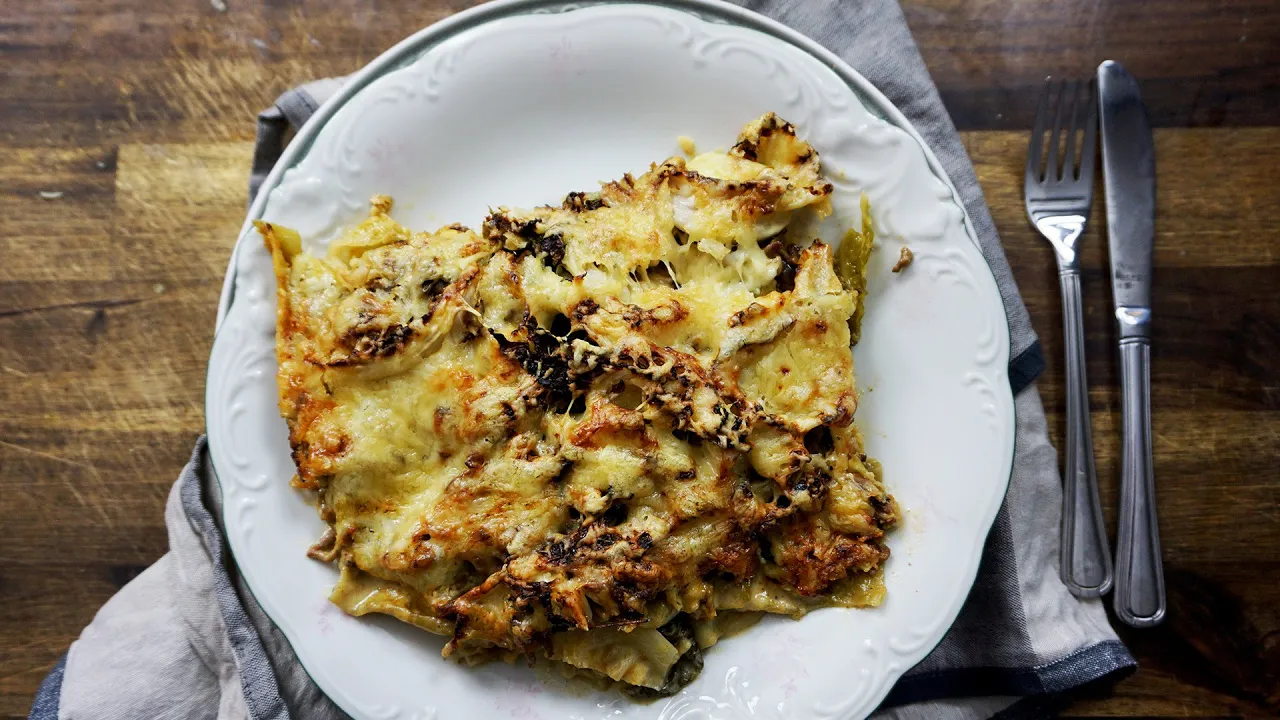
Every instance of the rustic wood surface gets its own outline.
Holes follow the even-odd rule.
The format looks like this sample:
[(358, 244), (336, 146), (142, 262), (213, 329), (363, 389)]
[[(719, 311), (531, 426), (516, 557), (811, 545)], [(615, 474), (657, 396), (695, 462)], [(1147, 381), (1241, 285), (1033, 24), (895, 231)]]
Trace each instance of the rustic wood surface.
[[(161, 510), (170, 486), (202, 429), (204, 376), (220, 282), (243, 214), (255, 114), (284, 89), (304, 79), (352, 72), (406, 34), (468, 5), (456, 0), (411, 3), (272, 0), (66, 0), (43, 3), (0, 2), (0, 555), (0, 718), (24, 717), (41, 678), (108, 597), (167, 550)], [(1153, 384), (1156, 477), (1171, 608), (1160, 629), (1121, 633), (1143, 665), (1137, 674), (1112, 687), (1094, 689), (1067, 711), (1077, 715), (1276, 716), (1280, 708), (1280, 240), (1280, 3), (1264, 0), (903, 0), (907, 17), (973, 158), (1049, 361), (1040, 384), (1056, 443), (1064, 427), (1060, 305), (1050, 250), (1025, 223), (1020, 191), (1025, 142), (1036, 91), (1045, 74), (1088, 75), (1102, 58), (1120, 58), (1140, 78), (1155, 125), (1159, 172)], [(1109, 524), (1115, 526), (1118, 399), (1102, 227), (1096, 213), (1084, 250), (1089, 372), (1098, 467)]]

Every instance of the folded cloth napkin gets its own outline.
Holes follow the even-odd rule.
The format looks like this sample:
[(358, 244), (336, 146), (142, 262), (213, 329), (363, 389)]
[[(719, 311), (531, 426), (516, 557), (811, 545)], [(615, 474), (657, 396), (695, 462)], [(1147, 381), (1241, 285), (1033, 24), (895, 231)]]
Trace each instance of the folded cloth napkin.
[[(1011, 327), (1011, 371), (1017, 422), (1014, 468), (1008, 494), (988, 538), (977, 580), (958, 619), (937, 648), (895, 685), (876, 717), (929, 718), (1035, 717), (1053, 713), (1079, 686), (1133, 670), (1135, 662), (1109, 626), (1101, 601), (1075, 599), (1060, 581), (1057, 569), (1061, 491), (1056, 454), (1049, 443), (1042, 405), (1033, 381), (1043, 368), (1043, 359), (971, 165), (913, 41), (896, 0), (789, 2), (785, 0), (745, 0), (746, 6), (793, 27), (835, 51), (885, 93), (912, 122), (932, 148), (959, 191), (1000, 288)], [(308, 677), (281, 632), (263, 612), (237, 574), (219, 527), (221, 496), (201, 438), (172, 491), (165, 511), (171, 551), (109, 601), (46, 679), (35, 701), (30, 718), (63, 720), (134, 718), (345, 718)], [(291, 90), (260, 117), (251, 186), (253, 194), (282, 151), (287, 126), (299, 127), (342, 82), (330, 79)]]

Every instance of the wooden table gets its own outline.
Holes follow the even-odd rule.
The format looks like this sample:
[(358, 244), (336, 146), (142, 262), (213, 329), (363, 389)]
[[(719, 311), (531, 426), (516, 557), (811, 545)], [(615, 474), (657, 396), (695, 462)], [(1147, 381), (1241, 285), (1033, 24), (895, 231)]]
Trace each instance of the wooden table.
[[(105, 600), (167, 549), (161, 506), (202, 427), (204, 376), (220, 282), (244, 212), (255, 113), (296, 82), (354, 71), (407, 33), (462, 8), (466, 0), (425, 0), (417, 3), (299, 2), (292, 0), (66, 0), (0, 5), (0, 436), (0, 717), (24, 717), (40, 680)], [(1280, 713), (1280, 176), (1280, 3), (1265, 0), (905, 0), (906, 15), (972, 155), (1049, 362), (1040, 384), (1056, 443), (1061, 444), (1064, 420), (1060, 303), (1050, 250), (1025, 222), (1020, 191), (1025, 142), (1038, 88), (1046, 73), (1087, 76), (1103, 58), (1121, 59), (1140, 79), (1156, 130), (1159, 180), (1153, 391), (1156, 473), (1171, 609), (1159, 629), (1121, 633), (1142, 663), (1138, 674), (1071, 707), (1078, 715), (1263, 716)], [(1095, 216), (1084, 249), (1089, 372), (1098, 468), (1110, 528), (1115, 519), (1118, 400), (1102, 223)]]

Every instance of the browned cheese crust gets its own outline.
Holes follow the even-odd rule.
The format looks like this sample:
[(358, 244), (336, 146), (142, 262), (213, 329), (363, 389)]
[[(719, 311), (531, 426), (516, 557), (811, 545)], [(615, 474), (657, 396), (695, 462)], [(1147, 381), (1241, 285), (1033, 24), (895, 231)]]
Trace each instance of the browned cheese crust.
[[(375, 198), (370, 217), (319, 256), (306, 253), (296, 232), (259, 222), (277, 272), (280, 406), (297, 468), (295, 486), (317, 493), (322, 518), (332, 528), (310, 553), (342, 569), (332, 600), (354, 615), (380, 611), (451, 638), (444, 652), (470, 661), (544, 654), (653, 692), (670, 693), (697, 673), (693, 659), (719, 613), (767, 611), (798, 615), (818, 606), (877, 604), (883, 592), (878, 573), (890, 553), (883, 540), (898, 515), (852, 421), (857, 407), (849, 322), (861, 300), (859, 279), (836, 273), (831, 247), (799, 234), (800, 218), (826, 215), (831, 187), (821, 176), (818, 154), (771, 113), (747, 126), (730, 152), (672, 159), (589, 193), (572, 193), (558, 206), (494, 210), (478, 234), (460, 226), (414, 234), (390, 218), (390, 199)], [(634, 649), (606, 654), (602, 644)]]

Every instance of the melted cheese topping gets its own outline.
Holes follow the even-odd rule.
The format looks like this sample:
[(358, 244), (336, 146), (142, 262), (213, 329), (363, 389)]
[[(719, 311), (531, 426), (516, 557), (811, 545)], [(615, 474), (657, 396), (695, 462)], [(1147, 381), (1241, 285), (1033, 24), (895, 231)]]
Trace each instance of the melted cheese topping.
[(736, 625), (716, 618), (726, 612), (802, 614), (813, 606), (877, 604), (883, 591), (877, 572), (889, 553), (882, 540), (897, 515), (853, 424), (855, 397), (850, 329), (860, 298), (861, 265), (842, 255), (840, 274), (829, 246), (787, 232), (796, 214), (830, 212), (817, 154), (783, 121), (768, 114), (747, 126), (730, 152), (669, 159), (638, 178), (628, 175), (594, 193), (573, 193), (558, 207), (494, 210), (479, 234), (455, 225), (431, 234), (409, 232), (389, 217), (390, 199), (375, 198), (370, 216), (320, 258), (304, 254), (296, 232), (259, 223), (277, 272), (280, 407), (289, 425), (298, 486), (318, 491), (322, 516), (332, 529), (311, 553), (342, 568), (332, 600), (352, 615), (380, 612), (452, 637), (444, 652), (470, 661), (539, 653), (653, 692), (671, 693), (697, 674), (701, 649)]

